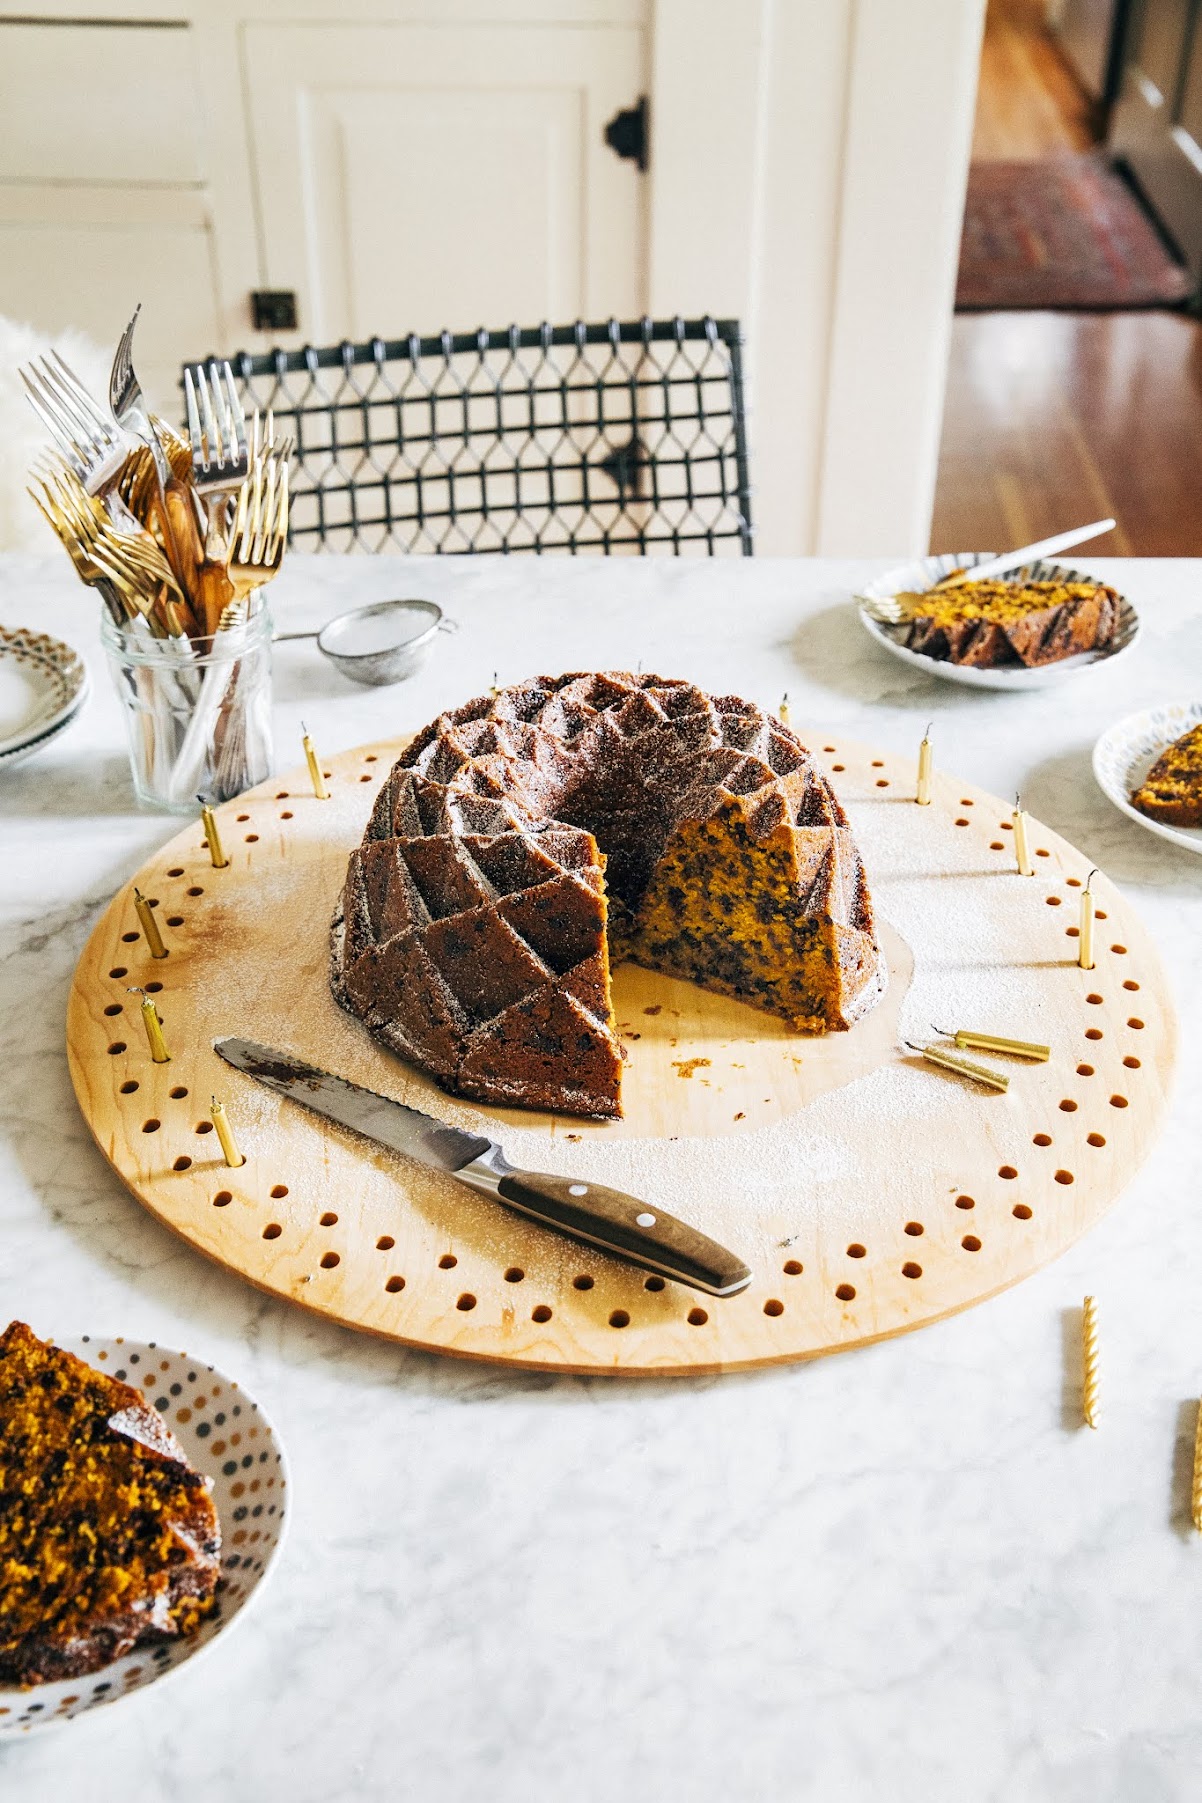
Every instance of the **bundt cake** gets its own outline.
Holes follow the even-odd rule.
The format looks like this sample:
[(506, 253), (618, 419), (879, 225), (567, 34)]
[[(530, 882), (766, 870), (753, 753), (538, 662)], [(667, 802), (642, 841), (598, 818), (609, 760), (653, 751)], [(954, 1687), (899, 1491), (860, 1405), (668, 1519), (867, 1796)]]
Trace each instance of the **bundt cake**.
[(755, 1004), (808, 1033), (846, 1028), (877, 999), (885, 981), (861, 862), (837, 796), (794, 733), (751, 703), (652, 675), (607, 672), (535, 678), (444, 713), (412, 739), (381, 790), (361, 847), (353, 853), (333, 927), (332, 984), (337, 1000), (394, 1050), (423, 1067), (452, 1093), (486, 1101), (597, 1116), (620, 1115), (621, 1053), (610, 1000), (610, 964), (623, 958)]
[(139, 1391), (94, 1369), (70, 1353), (38, 1339), (24, 1323), (13, 1321), (0, 1337), (0, 1682), (24, 1686), (94, 1672), (145, 1641), (159, 1641), (191, 1633), (213, 1608), (219, 1574), (220, 1530), (209, 1479), (194, 1471), (156, 1411)]

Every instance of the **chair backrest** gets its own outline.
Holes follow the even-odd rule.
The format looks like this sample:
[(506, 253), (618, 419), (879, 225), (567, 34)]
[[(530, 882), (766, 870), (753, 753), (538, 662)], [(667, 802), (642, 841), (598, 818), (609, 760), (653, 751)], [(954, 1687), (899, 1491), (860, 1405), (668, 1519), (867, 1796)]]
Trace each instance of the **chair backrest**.
[(752, 553), (740, 328), (737, 321), (705, 318), (516, 328), (235, 356), (230, 361), (247, 408), (273, 409), (276, 429), (296, 439), (290, 539), (299, 548), (423, 552)]

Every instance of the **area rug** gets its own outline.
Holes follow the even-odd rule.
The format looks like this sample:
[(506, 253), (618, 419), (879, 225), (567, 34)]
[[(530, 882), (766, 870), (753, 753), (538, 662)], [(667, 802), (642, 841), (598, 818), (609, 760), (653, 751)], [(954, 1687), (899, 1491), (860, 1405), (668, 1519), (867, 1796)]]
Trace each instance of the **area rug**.
[(1035, 161), (976, 162), (970, 170), (956, 297), (956, 311), (1045, 308), (1115, 310), (1174, 305), (1190, 293), (1189, 277), (1165, 243), (1132, 189), (1100, 151), (1053, 156)]

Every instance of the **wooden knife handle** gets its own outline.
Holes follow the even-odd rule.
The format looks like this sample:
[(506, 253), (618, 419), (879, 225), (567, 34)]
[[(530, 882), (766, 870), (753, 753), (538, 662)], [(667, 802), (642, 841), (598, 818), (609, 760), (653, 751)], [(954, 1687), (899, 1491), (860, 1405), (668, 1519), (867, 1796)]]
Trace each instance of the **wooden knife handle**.
[(511, 1206), (549, 1226), (691, 1286), (719, 1296), (732, 1295), (747, 1286), (752, 1273), (738, 1256), (658, 1207), (596, 1183), (558, 1175), (517, 1171), (501, 1176), (496, 1193)]

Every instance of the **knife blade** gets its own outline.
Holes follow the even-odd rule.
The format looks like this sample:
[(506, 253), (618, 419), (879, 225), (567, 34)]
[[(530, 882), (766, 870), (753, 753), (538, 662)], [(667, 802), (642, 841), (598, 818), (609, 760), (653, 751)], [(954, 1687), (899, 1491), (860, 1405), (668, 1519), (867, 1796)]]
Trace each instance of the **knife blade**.
[(431, 1116), (304, 1062), (290, 1053), (229, 1036), (213, 1042), (215, 1051), (228, 1063), (279, 1094), (374, 1141), (454, 1178), (552, 1229), (605, 1250), (655, 1272), (720, 1298), (736, 1294), (748, 1285), (752, 1273), (738, 1256), (658, 1207), (605, 1186), (570, 1177), (527, 1171), (511, 1166), (498, 1142), (448, 1125)]

